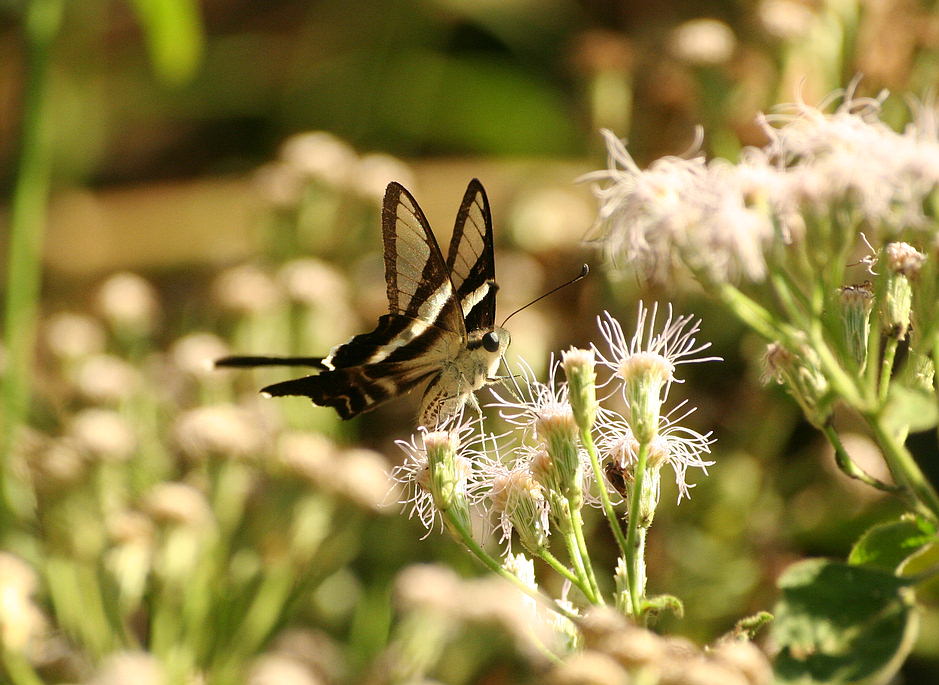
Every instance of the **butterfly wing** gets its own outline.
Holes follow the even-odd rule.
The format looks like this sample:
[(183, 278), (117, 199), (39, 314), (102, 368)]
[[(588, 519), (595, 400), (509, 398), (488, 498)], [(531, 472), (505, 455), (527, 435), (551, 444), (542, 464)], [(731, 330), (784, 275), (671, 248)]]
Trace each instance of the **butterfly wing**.
[(434, 378), (445, 363), (455, 358), (465, 346), (467, 333), (462, 311), (455, 296), (447, 265), (425, 215), (409, 192), (398, 183), (390, 183), (386, 191), (382, 211), (382, 223), (385, 268), (389, 313), (381, 317), (375, 331), (356, 336), (346, 343), (335, 347), (322, 362), (327, 370), (319, 374), (268, 386), (264, 391), (272, 395), (306, 395), (317, 405), (334, 407), (343, 418), (349, 418), (410, 390), (422, 381)]
[(446, 263), (465, 324), (467, 332), (490, 330), (494, 326), (496, 290), (492, 222), (489, 202), (485, 190), (478, 179), (473, 179), (468, 185), (459, 210), (450, 244)]

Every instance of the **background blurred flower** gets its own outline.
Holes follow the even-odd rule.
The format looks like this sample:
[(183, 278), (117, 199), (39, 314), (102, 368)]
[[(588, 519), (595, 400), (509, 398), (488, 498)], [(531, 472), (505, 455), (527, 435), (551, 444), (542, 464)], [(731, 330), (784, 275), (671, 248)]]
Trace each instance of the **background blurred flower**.
[(57, 356), (64, 359), (74, 359), (102, 352), (105, 346), (105, 334), (100, 324), (90, 316), (72, 312), (60, 312), (49, 317), (45, 324), (45, 338), (47, 346)]
[(267, 437), (259, 414), (234, 405), (216, 405), (195, 408), (180, 415), (176, 420), (173, 431), (176, 442), (187, 459), (197, 462), (202, 461), (210, 457), (221, 457), (239, 459), (258, 459)]
[(98, 287), (96, 299), (97, 308), (102, 317), (117, 329), (125, 329), (144, 334), (151, 332), (155, 327), (160, 315), (159, 298), (153, 286), (139, 275), (129, 272), (121, 272), (110, 277)]
[(38, 588), (38, 575), (25, 561), (14, 555), (6, 552), (0, 552), (0, 641), (5, 649), (17, 652), (25, 650), (46, 628), (46, 622), (33, 597)]
[(218, 275), (213, 284), (213, 293), (216, 300), (223, 308), (236, 313), (247, 314), (264, 311), (273, 307), (280, 299), (281, 293), (274, 280), (266, 273), (257, 267), (249, 264), (229, 269)]
[(125, 461), (131, 457), (137, 445), (137, 440), (134, 430), (127, 420), (118, 413), (107, 409), (90, 408), (82, 410), (73, 416), (69, 429), (69, 434), (74, 440), (78, 448), (86, 452), (93, 460), (110, 461)]

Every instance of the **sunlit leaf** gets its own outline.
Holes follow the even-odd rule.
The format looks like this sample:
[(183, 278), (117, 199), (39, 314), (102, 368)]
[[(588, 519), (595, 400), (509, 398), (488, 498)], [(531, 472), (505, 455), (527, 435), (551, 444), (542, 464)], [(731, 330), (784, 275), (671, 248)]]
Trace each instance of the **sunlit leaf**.
[(847, 560), (851, 565), (867, 566), (894, 573), (905, 560), (929, 543), (935, 540), (936, 534), (935, 525), (919, 517), (908, 515), (898, 520), (877, 524), (866, 531), (855, 544)]
[(919, 432), (929, 430), (935, 427), (939, 421), (939, 408), (934, 394), (924, 390), (911, 388), (898, 383), (894, 383), (890, 386), (887, 404), (884, 413), (884, 419), (887, 426), (896, 431)]
[(779, 579), (782, 596), (776, 607), (772, 636), (781, 649), (775, 664), (778, 681), (784, 683), (883, 683), (896, 672), (911, 649), (917, 630), (917, 622), (905, 580), (877, 569), (815, 559), (801, 562), (789, 567)]

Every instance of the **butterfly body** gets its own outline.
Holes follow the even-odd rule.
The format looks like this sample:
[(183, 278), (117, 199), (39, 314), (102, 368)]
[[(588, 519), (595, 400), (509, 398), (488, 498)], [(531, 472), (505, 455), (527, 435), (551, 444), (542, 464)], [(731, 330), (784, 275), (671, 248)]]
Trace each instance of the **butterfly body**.
[(412, 195), (401, 184), (389, 183), (382, 206), (382, 232), (389, 313), (380, 317), (376, 329), (334, 347), (325, 358), (231, 357), (215, 362), (221, 366), (301, 365), (322, 369), (321, 373), (270, 385), (262, 390), (272, 396), (305, 395), (318, 405), (332, 407), (346, 420), (424, 384), (424, 393), (419, 415), (419, 424), (431, 427), (460, 411), (467, 402), (475, 403), (473, 393), (489, 383), (510, 339), (507, 330), (494, 326), (496, 285), (495, 281), (491, 218), (487, 195), (476, 178), (469, 183), (458, 213), (446, 260), (425, 217)]
[(509, 332), (501, 328), (496, 328), (484, 335), (489, 336), (490, 346), (484, 346), (484, 336), (476, 335), (476, 340), (470, 339), (468, 345), (449, 360), (444, 363), (438, 376), (430, 380), (423, 394), (419, 416), (421, 425), (432, 426), (449, 416), (457, 414), (466, 402), (477, 407), (474, 392), (484, 387), (493, 379), (500, 361), (510, 341)]

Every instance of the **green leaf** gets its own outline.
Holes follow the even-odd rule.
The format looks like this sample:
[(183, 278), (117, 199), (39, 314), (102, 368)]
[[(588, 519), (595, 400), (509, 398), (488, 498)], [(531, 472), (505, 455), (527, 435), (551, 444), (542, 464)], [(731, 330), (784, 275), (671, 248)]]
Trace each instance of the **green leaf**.
[(878, 524), (867, 530), (856, 542), (848, 558), (848, 564), (876, 568), (893, 573), (897, 571), (905, 560), (928, 544), (936, 540), (936, 529), (934, 524), (914, 515), (904, 515), (901, 519)]
[(887, 403), (884, 412), (884, 420), (887, 427), (893, 432), (906, 431), (913, 433), (929, 430), (937, 426), (939, 422), (939, 406), (934, 393), (921, 389), (915, 389), (894, 381), (890, 386)]
[(772, 627), (773, 638), (781, 649), (775, 665), (778, 682), (805, 685), (816, 683), (883, 683), (897, 671), (912, 647), (917, 630), (917, 622), (906, 581), (882, 570), (816, 559), (796, 563), (785, 570), (778, 583), (783, 594), (774, 611), (776, 618)]
[(130, 0), (145, 34), (150, 59), (157, 77), (167, 84), (178, 85), (191, 79), (201, 60), (204, 39), (198, 3), (194, 0)]
[(644, 614), (648, 613), (653, 616), (657, 616), (665, 611), (671, 612), (675, 617), (680, 618), (684, 617), (684, 606), (680, 599), (672, 595), (663, 594), (645, 598), (642, 603), (642, 610)]

